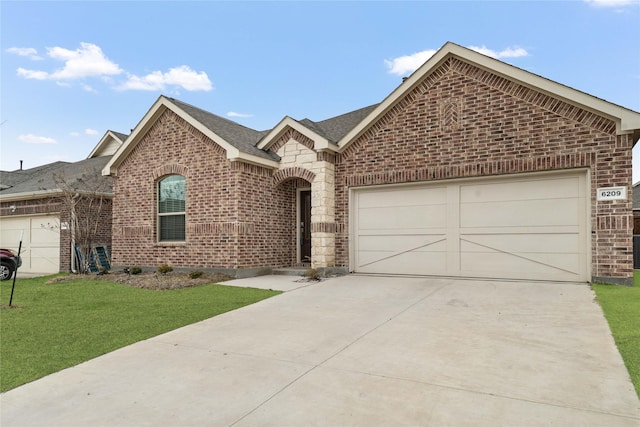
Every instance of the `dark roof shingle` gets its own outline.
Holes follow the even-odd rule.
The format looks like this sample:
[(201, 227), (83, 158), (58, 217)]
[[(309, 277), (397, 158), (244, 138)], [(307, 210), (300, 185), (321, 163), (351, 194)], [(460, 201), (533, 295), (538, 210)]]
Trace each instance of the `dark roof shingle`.
[(24, 171), (2, 172), (3, 185), (5, 174), (10, 174), (13, 184), (8, 188), (0, 189), (0, 196), (37, 192), (35, 191), (59, 190), (61, 181), (78, 191), (98, 191), (106, 193), (112, 193), (112, 178), (108, 176), (102, 176), (101, 171), (111, 158), (111, 156), (104, 156), (92, 158), (73, 163), (63, 162), (57, 162)]
[(196, 120), (229, 143), (243, 152), (272, 160), (280, 160), (272, 153), (261, 150), (256, 147), (258, 141), (269, 131), (257, 131), (246, 127), (239, 124), (183, 102), (172, 98), (167, 98), (172, 102), (177, 105), (184, 111)]

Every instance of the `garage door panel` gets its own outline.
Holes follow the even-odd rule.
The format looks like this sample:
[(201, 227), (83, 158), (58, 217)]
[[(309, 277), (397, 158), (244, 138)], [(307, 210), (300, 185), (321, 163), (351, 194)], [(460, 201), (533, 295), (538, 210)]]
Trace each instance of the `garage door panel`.
[(59, 256), (51, 251), (51, 248), (38, 248), (32, 246), (30, 249), (30, 254), (29, 258), (32, 266), (36, 266), (40, 270), (37, 272), (57, 272), (59, 267)]
[(490, 248), (504, 252), (511, 253), (527, 252), (532, 253), (574, 253), (580, 244), (580, 236), (577, 234), (508, 234), (486, 235), (461, 235), (461, 242), (460, 247), (462, 252), (481, 252), (486, 248)]
[(444, 242), (445, 236), (441, 234), (439, 235), (409, 235), (405, 236), (391, 235), (386, 235), (360, 236), (358, 240), (359, 247), (364, 248), (363, 252), (376, 251), (383, 251), (402, 252), (414, 250), (421, 251), (446, 251), (446, 246)]
[[(2, 237), (0, 240), (0, 246), (3, 248), (11, 248), (15, 247), (17, 249), (20, 239), (21, 233), (21, 229), (6, 229), (3, 222), (2, 227)], [(22, 238), (28, 237), (28, 230), (25, 230), (25, 236)]]
[(521, 278), (526, 277), (530, 279), (545, 280), (565, 280), (572, 281), (581, 279), (579, 255), (575, 254), (556, 254), (552, 256), (540, 256), (543, 254), (521, 254), (517, 257), (513, 254), (499, 253), (461, 253), (461, 272), (470, 276), (511, 278)]
[(59, 227), (49, 221), (45, 222), (41, 219), (31, 220), (31, 233), (30, 242), (34, 245), (46, 246), (57, 245), (60, 239)]
[(552, 179), (510, 180), (500, 183), (496, 182), (492, 182), (481, 184), (464, 184), (460, 186), (460, 190), (461, 200), (468, 203), (508, 201), (554, 199), (572, 198), (579, 194), (580, 186), (580, 178), (576, 176)]
[[(405, 187), (379, 187), (353, 191), (353, 270), (361, 272), (403, 274), (415, 274), (576, 281), (585, 281), (589, 279), (588, 256), (591, 242), (587, 233), (589, 204), (586, 194), (586, 173), (562, 173), (553, 175), (512, 176), (482, 180), (475, 182), (455, 181), (433, 187), (428, 184), (409, 185)], [(421, 240), (424, 236), (437, 234), (440, 240), (437, 244), (420, 246), (428, 240)], [(376, 209), (362, 208), (361, 196), (365, 196), (367, 205)], [(418, 198), (409, 206), (411, 196)], [(390, 194), (397, 191), (397, 198)], [(403, 205), (393, 204), (402, 201)]]
[[(446, 252), (432, 252), (425, 256), (425, 253), (415, 252), (408, 252), (399, 254), (389, 251), (384, 257), (372, 258), (366, 263), (364, 258), (358, 267), (358, 271), (364, 273), (393, 274), (428, 275), (432, 275), (445, 274), (446, 256)], [(376, 255), (383, 255), (379, 253)]]
[(405, 206), (393, 208), (389, 207), (381, 208), (369, 208), (360, 210), (359, 229), (363, 230), (382, 229), (401, 229), (406, 228), (425, 229), (443, 227), (446, 220), (446, 210), (445, 206), (434, 206), (425, 205), (421, 206)]
[(381, 207), (390, 207), (409, 206), (430, 204), (443, 205), (446, 203), (446, 187), (439, 187), (423, 188), (416, 187), (412, 188), (403, 188), (391, 190), (379, 190), (370, 192), (364, 191), (360, 193), (358, 204), (360, 208)]
[(55, 273), (59, 272), (60, 256), (60, 246), (59, 220), (56, 215), (35, 215), (37, 216), (14, 217), (6, 217), (0, 218), (0, 245), (5, 248), (13, 249), (17, 251), (22, 233), (22, 246), (21, 250), (22, 264), (19, 271), (27, 273)]
[(574, 224), (579, 211), (578, 199), (573, 198), (569, 199), (549, 200), (526, 200), (476, 203), (470, 204), (462, 203), (460, 207), (460, 227), (511, 227), (527, 225), (532, 226), (565, 226)]
[(463, 270), (472, 271), (489, 271), (500, 270), (513, 273), (524, 272), (548, 272), (553, 274), (554, 270), (569, 272), (575, 274), (579, 272), (581, 254), (571, 250), (561, 251), (550, 246), (547, 250), (529, 251), (519, 248), (512, 250), (505, 250), (499, 246), (491, 247), (475, 244), (464, 240), (461, 244), (461, 265)]

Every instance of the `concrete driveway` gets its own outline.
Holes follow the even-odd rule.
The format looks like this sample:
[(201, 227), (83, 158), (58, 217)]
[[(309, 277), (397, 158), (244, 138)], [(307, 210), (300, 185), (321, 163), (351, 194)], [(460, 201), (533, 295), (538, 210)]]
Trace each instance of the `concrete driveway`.
[(640, 426), (640, 404), (592, 291), (585, 285), (569, 284), (359, 276), (353, 275), (306, 286), (284, 276), (236, 280), (235, 285), (291, 289), (282, 295), (130, 346), (2, 394), (1, 399), (1, 426), (348, 426), (467, 426)]

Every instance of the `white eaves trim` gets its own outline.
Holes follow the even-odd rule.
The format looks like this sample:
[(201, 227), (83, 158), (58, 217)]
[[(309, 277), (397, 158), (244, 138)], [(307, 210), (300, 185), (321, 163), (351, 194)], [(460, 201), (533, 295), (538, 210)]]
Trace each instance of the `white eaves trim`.
[(274, 169), (279, 169), (279, 164), (276, 160), (271, 160), (260, 157), (246, 153), (238, 151), (238, 155), (232, 157), (227, 154), (227, 159), (231, 161), (241, 161), (243, 162)]
[(91, 152), (87, 158), (98, 157), (102, 155), (111, 155), (115, 152), (103, 152), (115, 143), (119, 147), (124, 143), (112, 130), (108, 130)]
[(563, 100), (571, 104), (600, 115), (606, 116), (616, 122), (618, 134), (632, 133), (637, 135), (640, 131), (640, 113), (617, 105), (566, 86), (466, 48), (453, 43), (448, 42), (401, 84), (376, 108), (361, 122), (341, 139), (337, 144), (342, 152), (416, 86), (450, 56), (454, 56), (488, 71), (538, 91)]
[(277, 162), (262, 158), (242, 152), (205, 126), (167, 98), (161, 95), (134, 129), (123, 145), (117, 151), (109, 162), (102, 170), (102, 175), (117, 175), (117, 170), (120, 165), (132, 151), (159, 117), (168, 109), (172, 111), (225, 150), (227, 159), (232, 160), (240, 160), (269, 167), (277, 168)]
[(325, 149), (329, 149), (336, 151), (337, 147), (324, 137), (320, 135), (288, 116), (286, 116), (258, 143), (257, 148), (265, 150), (267, 149), (290, 128), (295, 130), (314, 141), (314, 149), (318, 151)]

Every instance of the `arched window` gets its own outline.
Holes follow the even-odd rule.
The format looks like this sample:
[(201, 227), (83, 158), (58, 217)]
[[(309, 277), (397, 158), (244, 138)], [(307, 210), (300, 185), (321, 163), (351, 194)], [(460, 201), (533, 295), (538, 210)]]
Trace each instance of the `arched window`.
[(158, 240), (162, 242), (185, 241), (185, 221), (186, 199), (186, 182), (184, 177), (180, 175), (169, 175), (158, 181)]

